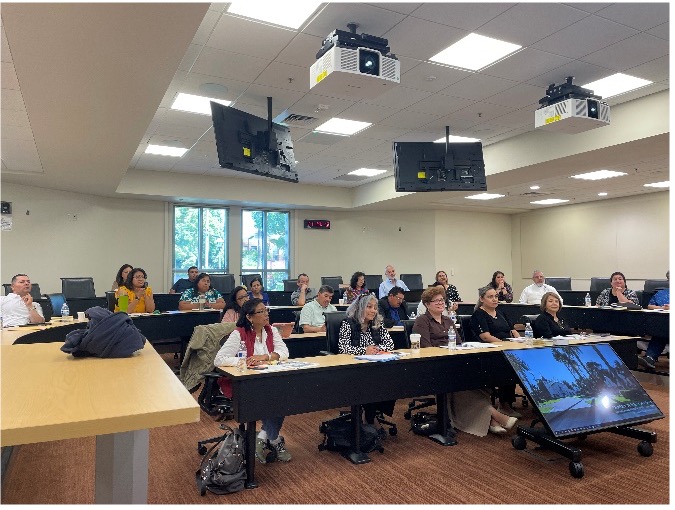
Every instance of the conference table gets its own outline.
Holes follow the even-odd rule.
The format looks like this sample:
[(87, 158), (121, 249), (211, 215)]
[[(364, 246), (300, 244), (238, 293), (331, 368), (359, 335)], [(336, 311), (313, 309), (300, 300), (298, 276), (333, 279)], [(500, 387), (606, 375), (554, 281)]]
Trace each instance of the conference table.
[[(200, 421), (200, 408), (150, 343), (129, 358), (76, 358), (60, 351), (58, 343), (36, 343), (21, 345), (4, 345), (0, 347), (2, 375), (0, 432), (2, 447), (60, 440), (96, 436), (95, 485), (95, 503), (125, 503), (146, 504), (148, 492), (149, 429)], [(30, 483), (39, 483), (39, 473), (35, 473)]]
[[(316, 364), (316, 367), (270, 372), (246, 369), (240, 373), (236, 367), (216, 367), (216, 370), (232, 380), (232, 403), (234, 417), (244, 432), (247, 445), (246, 451), (247, 489), (256, 487), (254, 458), (257, 420), (277, 416), (285, 416), (374, 402), (416, 397), (433, 394), (441, 404), (440, 414), (446, 393), (516, 383), (515, 374), (501, 352), (510, 349), (538, 348), (515, 342), (503, 342), (496, 347), (450, 351), (446, 348), (425, 348), (413, 353), (409, 348), (397, 350), (410, 354), (395, 361), (375, 363), (357, 360), (353, 356), (344, 354), (311, 357), (295, 360)], [(591, 336), (581, 340), (571, 340), (570, 344), (609, 342), (622, 359), (635, 358), (636, 337)], [(447, 409), (441, 415), (441, 423), (447, 423)], [(441, 427), (440, 436), (446, 435)]]

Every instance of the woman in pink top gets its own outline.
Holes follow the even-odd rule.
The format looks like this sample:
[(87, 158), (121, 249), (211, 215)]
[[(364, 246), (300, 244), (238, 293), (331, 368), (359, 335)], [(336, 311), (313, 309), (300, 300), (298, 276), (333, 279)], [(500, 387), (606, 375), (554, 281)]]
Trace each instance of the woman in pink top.
[(242, 304), (249, 300), (249, 296), (247, 290), (244, 286), (237, 286), (230, 295), (226, 309), (221, 322), (237, 322), (240, 316)]

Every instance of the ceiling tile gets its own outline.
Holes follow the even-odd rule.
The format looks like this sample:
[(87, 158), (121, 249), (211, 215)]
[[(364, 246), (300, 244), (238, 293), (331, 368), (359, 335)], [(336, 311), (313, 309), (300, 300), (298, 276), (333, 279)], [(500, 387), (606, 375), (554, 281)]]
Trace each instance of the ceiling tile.
[(14, 67), (13, 63), (9, 62), (2, 62), (0, 68), (0, 78), (1, 88), (4, 90), (9, 89), (16, 90), (20, 90), (18, 79)]
[(187, 72), (191, 70), (199, 54), (202, 50), (203, 46), (192, 44), (188, 48), (178, 68), (179, 71), (185, 71)]
[[(9, 125), (5, 123), (3, 118), (0, 124), (1, 127), (0, 134), (3, 140), (21, 140), (35, 143), (33, 133), (29, 125)], [(2, 149), (6, 149), (8, 145), (7, 143), (3, 143)]]
[(0, 53), (0, 58), (2, 62), (12, 62), (12, 58), (5, 32), (4, 26), (0, 29), (1, 34)]
[(610, 20), (643, 31), (650, 29), (662, 23), (669, 18), (669, 3), (665, 2), (656, 3), (637, 2), (633, 3), (615, 3), (595, 13), (596, 15)]
[(172, 86), (175, 80), (179, 85), (179, 92), (203, 96), (206, 94), (201, 88), (202, 85), (211, 83), (224, 86), (228, 90), (220, 97), (215, 97), (215, 99), (222, 99), (230, 101), (236, 100), (249, 87), (250, 83), (236, 80), (231, 77), (221, 77), (211, 76), (194, 72), (189, 72), (182, 82), (176, 78), (172, 82)]
[(178, 125), (184, 125), (206, 130), (212, 126), (212, 121), (211, 116), (191, 113), (187, 112), (168, 109), (164, 115), (164, 121), (170, 123)]
[(169, 171), (178, 162), (178, 158), (148, 154), (143, 154), (139, 159), (134, 168), (138, 169), (156, 171)]
[[(273, 60), (295, 35), (295, 31), (285, 29), (233, 16), (225, 13), (219, 19), (206, 44), (210, 48), (214, 48), (270, 60)], [(255, 37), (250, 36), (255, 33)]]
[(477, 31), (482, 34), (482, 32), (478, 29), (488, 22), (511, 8), (517, 4), (509, 3), (424, 3), (411, 15), (417, 18), (442, 24), (471, 32)]
[(300, 92), (281, 89), (258, 84), (253, 84), (247, 90), (232, 106), (241, 109), (258, 116), (267, 119), (268, 115), (267, 97), (272, 97), (272, 117), (274, 118), (286, 110), (290, 109), (291, 105), (295, 104), (304, 95)]
[(294, 113), (329, 119), (333, 117), (338, 116), (344, 111), (356, 103), (354, 100), (342, 99), (334, 98), (308, 93), (293, 104), (289, 109)]
[(438, 93), (423, 99), (408, 107), (407, 110), (424, 113), (431, 115), (446, 115), (470, 105), (475, 101), (473, 100), (450, 96)]
[(388, 39), (392, 52), (398, 55), (425, 61), (465, 36), (469, 35), (467, 31), (449, 27), (435, 22), (409, 17), (394, 27), (384, 36)]
[(538, 106), (538, 100), (544, 96), (546, 92), (541, 89), (542, 88), (522, 83), (512, 88), (489, 97), (487, 100), (491, 103), (504, 106), (510, 106), (514, 108), (519, 108), (531, 105), (535, 105)]
[(626, 69), (627, 74), (649, 80), (654, 82), (658, 82), (664, 80), (668, 80), (669, 76), (669, 56), (666, 56), (650, 61), (632, 68)]
[(669, 22), (666, 22), (651, 29), (647, 32), (650, 34), (665, 40), (669, 40)]
[(669, 45), (668, 41), (646, 34), (642, 33), (623, 40), (603, 49), (585, 56), (581, 60), (597, 65), (607, 67), (619, 72), (623, 72), (627, 69), (669, 54)]
[(275, 88), (286, 89), (303, 92), (309, 92), (310, 78), (310, 74), (307, 68), (279, 62), (272, 62), (256, 79), (254, 83), (267, 85)]
[(192, 71), (196, 73), (206, 75), (232, 79), (235, 78), (239, 81), (253, 81), (269, 64), (270, 60), (248, 56), (243, 54), (226, 51), (205, 47), (195, 62)]
[(563, 4), (586, 12), (593, 13), (613, 4), (609, 3), (583, 3), (577, 2), (579, 3), (569, 3)]
[(542, 87), (542, 98), (545, 94), (546, 89), (549, 84), (563, 84), (568, 76), (574, 76), (574, 83), (579, 85), (591, 82), (613, 74), (610, 69), (586, 63), (582, 61), (576, 60), (563, 65), (558, 68), (544, 73), (527, 81), (530, 84)]
[(422, 62), (411, 70), (401, 76), (401, 85), (410, 88), (428, 91), (429, 92), (437, 92), (467, 77), (470, 73), (467, 71), (448, 67), (427, 62)]
[(3, 89), (2, 94), (0, 98), (3, 111), (8, 110), (14, 111), (21, 110), (25, 111), (25, 106), (23, 100), (22, 95), (20, 90), (7, 89)]
[(525, 81), (573, 61), (571, 59), (557, 55), (530, 48), (525, 48), (517, 53), (500, 61), (482, 70), (480, 74), (484, 74), (517, 81)]
[[(283, 48), (275, 60), (279, 62), (290, 64), (297, 66), (303, 66), (308, 69), (316, 60), (316, 55), (322, 47), (323, 38), (304, 33), (297, 33), (287, 46)], [(309, 78), (306, 79), (307, 83), (309, 83)]]
[(405, 109), (383, 120), (379, 124), (383, 126), (392, 126), (414, 130), (441, 116), (439, 113), (433, 114), (417, 112), (410, 109)]
[(14, 140), (10, 143), (2, 143), (2, 160), (10, 171), (19, 172), (42, 173), (43, 169), (35, 143), (32, 139), (30, 140)]
[(388, 108), (361, 102), (358, 102), (351, 106), (342, 112), (341, 113), (344, 117), (352, 120), (377, 123), (398, 112), (398, 109)]
[[(329, 3), (323, 10), (320, 15), (313, 19), (302, 32), (319, 37), (323, 40), (336, 29), (348, 31), (347, 24), (353, 22), (358, 23), (357, 34), (364, 33), (380, 37), (386, 37), (385, 33), (402, 20), (405, 16), (387, 9), (383, 9), (376, 5), (372, 5), (356, 3)], [(392, 48), (392, 52), (396, 53), (396, 49)]]
[(442, 94), (468, 99), (481, 100), (500, 92), (509, 89), (518, 83), (514, 81), (483, 74), (475, 73), (465, 79), (442, 90)]
[(161, 122), (152, 135), (166, 139), (179, 139), (188, 141), (191, 145), (193, 144), (207, 133), (213, 130), (211, 127), (206, 129), (193, 126), (179, 125), (168, 122)]
[(399, 85), (376, 97), (371, 99), (364, 100), (363, 103), (373, 104), (378, 106), (382, 106), (399, 110), (407, 107), (431, 95), (430, 92), (414, 89), (407, 88)]
[(209, 9), (205, 15), (193, 38), (192, 44), (201, 46), (206, 45), (221, 15), (219, 12)]
[(7, 110), (3, 109), (0, 113), (0, 121), (2, 125), (2, 129), (8, 128), (11, 126), (21, 127), (25, 127), (30, 128), (30, 124), (26, 110)]

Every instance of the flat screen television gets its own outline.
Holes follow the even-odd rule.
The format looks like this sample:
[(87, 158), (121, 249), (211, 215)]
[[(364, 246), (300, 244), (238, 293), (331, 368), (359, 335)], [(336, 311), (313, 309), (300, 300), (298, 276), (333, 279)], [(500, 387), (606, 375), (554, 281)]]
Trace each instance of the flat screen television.
[(289, 128), (231, 107), (211, 102), (212, 118), (220, 167), (297, 183), (298, 177), (295, 168), (295, 160), (291, 136)]
[(540, 411), (545, 426), (554, 437), (561, 438), (601, 431), (608, 428), (645, 423), (665, 417), (609, 344), (593, 344), (504, 351), (504, 355), (514, 369), (523, 389)]
[(447, 144), (447, 154), (445, 143), (426, 142), (395, 142), (393, 148), (394, 155), (395, 187), (396, 191), (422, 192), (426, 191), (487, 190), (485, 171), (485, 167), (481, 142), (475, 142), (451, 143)]

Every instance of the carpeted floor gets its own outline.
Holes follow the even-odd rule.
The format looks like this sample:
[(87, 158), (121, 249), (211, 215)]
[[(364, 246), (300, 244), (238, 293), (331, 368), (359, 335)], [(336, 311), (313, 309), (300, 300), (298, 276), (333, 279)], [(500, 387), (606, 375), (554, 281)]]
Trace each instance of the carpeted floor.
[[(320, 422), (338, 416), (335, 410), (287, 417), (282, 431), (293, 462), (255, 465), (259, 488), (225, 496), (199, 495), (193, 478), (201, 459), (196, 450), (196, 441), (219, 434), (218, 424), (203, 412), (199, 423), (152, 429), (150, 435), (149, 503), (158, 504), (425, 504), (493, 504), (497, 503), (520, 504), (667, 504), (669, 500), (669, 445), (668, 418), (642, 426), (658, 433), (658, 440), (651, 458), (641, 457), (637, 451), (637, 441), (607, 433), (592, 435), (578, 445), (582, 448), (585, 478), (576, 480), (569, 475), (567, 460), (549, 452), (534, 452), (531, 443), (526, 451), (517, 451), (511, 446), (510, 435), (480, 438), (458, 433), (459, 445), (443, 447), (410, 432), (403, 415), (408, 401), (398, 401), (394, 418), (399, 427), (398, 436), (386, 438), (384, 453), (371, 452), (372, 463), (354, 466), (336, 453), (317, 450), (323, 437), (318, 430)], [(93, 503), (95, 438), (84, 438), (16, 447), (2, 487), (2, 504), (82, 504)], [(668, 386), (644, 385), (663, 413), (669, 414)], [(532, 416), (529, 408), (520, 424), (528, 424)]]

